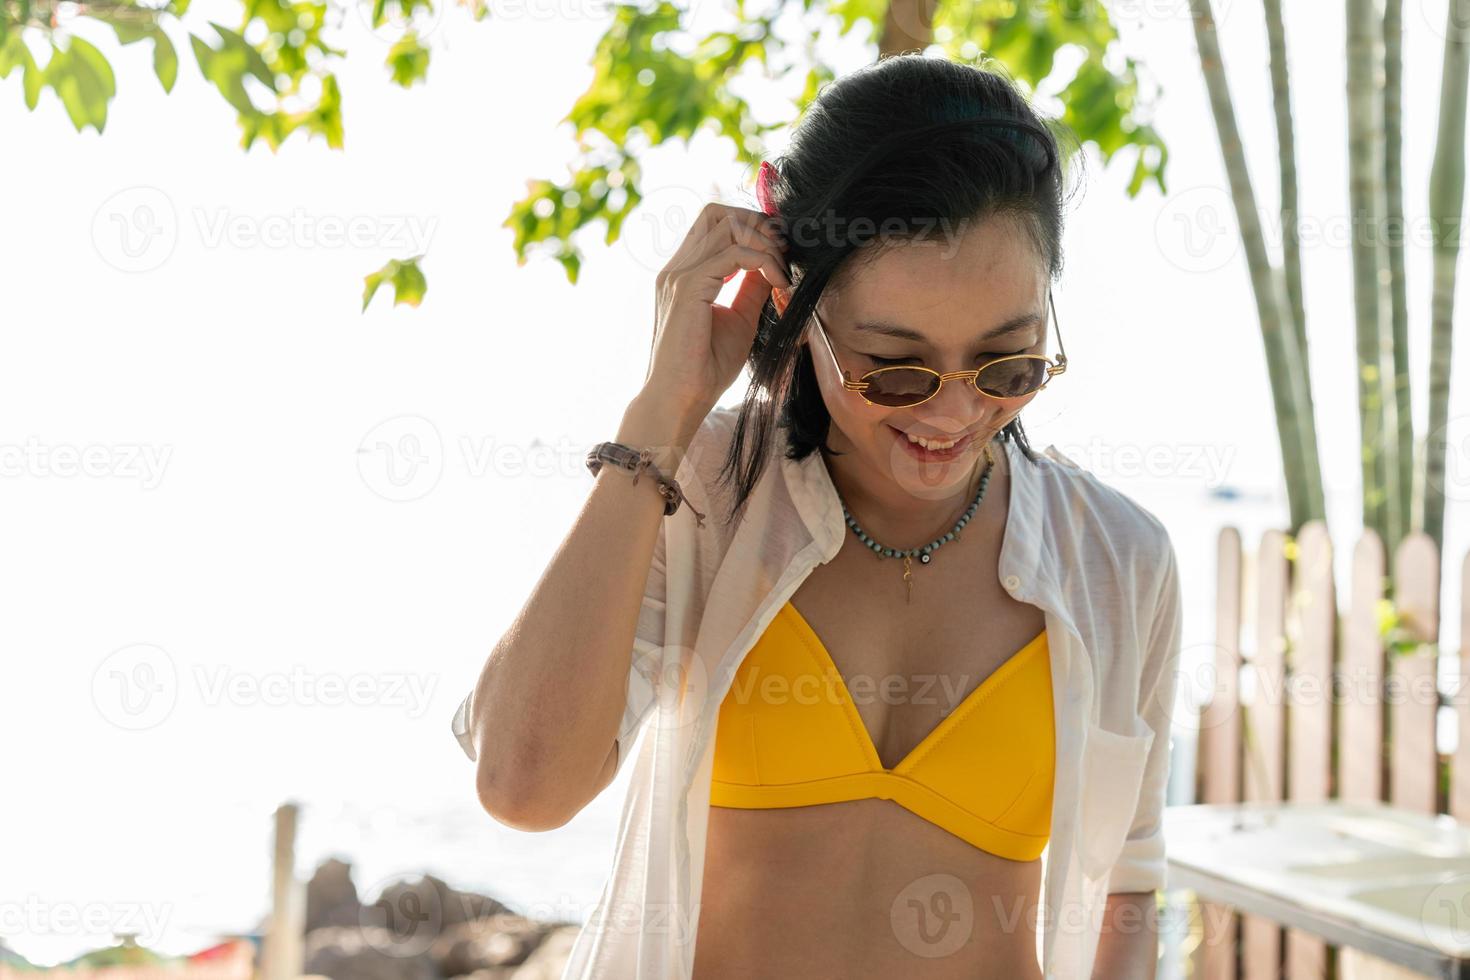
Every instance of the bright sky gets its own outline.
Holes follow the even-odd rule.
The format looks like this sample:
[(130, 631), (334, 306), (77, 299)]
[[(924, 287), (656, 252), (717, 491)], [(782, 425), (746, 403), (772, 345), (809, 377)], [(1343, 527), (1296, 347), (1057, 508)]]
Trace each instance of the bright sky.
[[(0, 277), (7, 295), (0, 334), (0, 593), (6, 597), (6, 683), (0, 687), (11, 804), (0, 809), (0, 939), (45, 963), (110, 939), (64, 919), (71, 909), (180, 951), (202, 945), (211, 929), (247, 929), (266, 906), (269, 812), (284, 798), (303, 800), (302, 872), (336, 847), (359, 861), (361, 887), (422, 868), (525, 902), (564, 903), (580, 918), (600, 887), (626, 782), (611, 787), (569, 826), (538, 836), (503, 829), (475, 808), (471, 768), (449, 736), (449, 716), (549, 560), (592, 485), (581, 456), (611, 432), (642, 382), (653, 319), (653, 278), (705, 199), (752, 206), (730, 146), (708, 136), (647, 155), (645, 190), (655, 199), (611, 248), (589, 229), (580, 285), (545, 258), (517, 267), (504, 220), (528, 179), (561, 176), (575, 146), (560, 119), (591, 77), (588, 58), (608, 19), (598, 5), (514, 5), (477, 24), (455, 8), (435, 27), (428, 83), (405, 93), (385, 80), (385, 45), (348, 14), (344, 153), (293, 137), (280, 152), (238, 150), (236, 121), (187, 56), (174, 95), (160, 92), (144, 45), (122, 49), (105, 32), (82, 30), (112, 58), (119, 82), (105, 135), (76, 134), (52, 93), (28, 113), (16, 74), (0, 84), (0, 125), (13, 166), (0, 202)], [(1055, 291), (1070, 370), (1023, 414), (1035, 446), (1056, 445), (1167, 521), (1180, 553), (1191, 612), (1185, 640), (1200, 649), (1212, 635), (1213, 541), (1222, 523), (1237, 523), (1253, 546), (1261, 527), (1285, 521), (1273, 414), (1255, 311), (1183, 0), (1116, 3), (1129, 47), (1164, 87), (1155, 123), (1170, 145), (1169, 192), (1125, 197), (1132, 156), (1105, 170), (1094, 154), (1066, 233), (1066, 275)], [(1322, 455), (1338, 542), (1353, 540), (1358, 520), (1357, 426), (1346, 192), (1343, 39), (1339, 18), (1299, 3), (1288, 14), (1305, 214), (1310, 217), (1306, 281)], [(1445, 0), (1417, 0), (1406, 7), (1405, 197), (1419, 238), (1408, 257), (1417, 407), (1422, 428), (1430, 278), (1422, 230), (1437, 108)], [(1275, 226), (1275, 147), (1259, 4), (1217, 1), (1227, 64), (1262, 211)], [(423, 249), (430, 290), (422, 308), (392, 307), (386, 292), (359, 314), (363, 274)], [(1463, 449), (1452, 464), (1451, 553), (1465, 554)], [(769, 119), (791, 118), (791, 105), (754, 82), (743, 88)], [(233, 6), (202, 0), (190, 17), (235, 21)], [(859, 43), (832, 49), (844, 70), (871, 57)], [(1208, 498), (1222, 484), (1249, 495), (1233, 505)], [(1466, 416), (1463, 385), (1450, 415)]]

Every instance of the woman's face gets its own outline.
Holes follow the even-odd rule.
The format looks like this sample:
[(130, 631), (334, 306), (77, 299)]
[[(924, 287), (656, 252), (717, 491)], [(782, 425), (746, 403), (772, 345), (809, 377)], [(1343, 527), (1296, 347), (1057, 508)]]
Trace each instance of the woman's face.
[[(995, 357), (1017, 353), (1046, 354), (1048, 314), (1046, 270), (1025, 232), (1008, 219), (976, 223), (946, 240), (893, 244), (868, 265), (855, 265), (839, 287), (829, 285), (817, 307), (838, 363), (853, 381), (877, 367), (893, 364), (926, 366), (941, 373), (978, 368)], [(802, 340), (809, 345), (824, 401), (834, 423), (827, 444), (847, 455), (838, 462), (860, 481), (889, 480), (914, 496), (942, 500), (966, 489), (988, 442), (1037, 394), (1002, 400), (981, 394), (971, 385), (949, 380), (935, 397), (915, 407), (895, 408), (868, 404), (860, 394), (846, 390), (813, 320), (808, 323)], [(926, 459), (910, 448), (908, 433), (945, 440), (970, 436), (953, 459)], [(783, 311), (790, 296), (785, 290), (776, 290), (776, 306)], [(885, 488), (869, 486), (876, 495), (885, 495)]]

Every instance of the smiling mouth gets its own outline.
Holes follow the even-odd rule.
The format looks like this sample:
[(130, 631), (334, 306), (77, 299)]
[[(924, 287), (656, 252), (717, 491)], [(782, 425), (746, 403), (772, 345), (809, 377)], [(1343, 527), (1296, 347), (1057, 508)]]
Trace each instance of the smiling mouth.
[(944, 449), (930, 449), (912, 440), (906, 432), (891, 425), (889, 427), (906, 446), (918, 453), (942, 458), (955, 456), (967, 448), (977, 434), (973, 431), (966, 433), (954, 440), (953, 445)]

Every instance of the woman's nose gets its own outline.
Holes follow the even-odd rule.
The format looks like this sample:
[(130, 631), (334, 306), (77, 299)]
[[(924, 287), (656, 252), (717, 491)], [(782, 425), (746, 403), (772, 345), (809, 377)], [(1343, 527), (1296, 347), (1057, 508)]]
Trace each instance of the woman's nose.
[(995, 412), (999, 405), (979, 392), (973, 384), (962, 379), (946, 380), (937, 395), (921, 406), (923, 424), (932, 430), (953, 432), (972, 429), (986, 416)]

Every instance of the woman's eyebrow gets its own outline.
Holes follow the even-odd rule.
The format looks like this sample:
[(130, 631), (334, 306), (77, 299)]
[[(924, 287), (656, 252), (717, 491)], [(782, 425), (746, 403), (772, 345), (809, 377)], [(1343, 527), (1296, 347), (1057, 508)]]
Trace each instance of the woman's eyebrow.
[[(930, 345), (929, 339), (922, 333), (892, 321), (880, 319), (858, 321), (854, 328), (859, 331)], [(1044, 322), (1040, 314), (1033, 312), (1015, 316), (990, 329), (979, 337), (977, 341), (981, 343), (1015, 332), (1023, 328)]]

